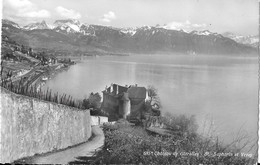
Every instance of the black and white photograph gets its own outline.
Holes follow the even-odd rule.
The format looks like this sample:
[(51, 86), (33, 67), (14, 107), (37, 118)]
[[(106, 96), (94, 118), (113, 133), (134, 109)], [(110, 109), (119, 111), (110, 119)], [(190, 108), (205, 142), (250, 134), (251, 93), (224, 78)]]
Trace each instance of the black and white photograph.
[(0, 106), (0, 163), (25, 164), (123, 164), (162, 165), (167, 164), (180, 165), (255, 165), (258, 161), (259, 89), (259, 60), (260, 0), (2, 0), (1, 5), (1, 25)]

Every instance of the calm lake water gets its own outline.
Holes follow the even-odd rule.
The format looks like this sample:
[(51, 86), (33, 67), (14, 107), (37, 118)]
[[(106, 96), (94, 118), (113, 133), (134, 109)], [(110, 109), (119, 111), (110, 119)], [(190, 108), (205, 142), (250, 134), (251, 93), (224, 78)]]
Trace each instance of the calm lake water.
[(145, 86), (152, 85), (158, 89), (158, 93), (163, 106), (162, 111), (177, 114), (195, 115), (200, 127), (199, 130), (201, 132), (207, 127), (218, 136), (223, 137), (226, 141), (232, 140), (239, 131), (248, 134), (253, 138), (257, 138), (258, 108), (258, 63), (257, 58), (247, 57), (203, 56), (171, 55), (133, 55), (129, 56), (113, 56), (87, 57), (83, 59), (77, 64), (73, 66), (67, 71), (61, 73), (47, 83), (46, 86), (56, 91), (69, 94), (77, 98), (82, 99), (90, 94), (90, 92), (100, 92), (112, 83), (124, 85), (138, 84), (140, 86)]

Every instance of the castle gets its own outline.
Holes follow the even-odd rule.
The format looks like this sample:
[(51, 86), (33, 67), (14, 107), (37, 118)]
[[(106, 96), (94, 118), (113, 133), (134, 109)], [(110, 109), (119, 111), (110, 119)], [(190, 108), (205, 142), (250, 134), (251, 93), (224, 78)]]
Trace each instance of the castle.
[(138, 87), (137, 85), (125, 86), (121, 86), (117, 84), (111, 84), (111, 86), (106, 88), (103, 92), (103, 96), (102, 109), (108, 113), (109, 115), (109, 120), (116, 120), (120, 118), (129, 119), (127, 120), (136, 119), (140, 119), (142, 110), (145, 108), (145, 102), (148, 98), (148, 96), (147, 91), (145, 87)]

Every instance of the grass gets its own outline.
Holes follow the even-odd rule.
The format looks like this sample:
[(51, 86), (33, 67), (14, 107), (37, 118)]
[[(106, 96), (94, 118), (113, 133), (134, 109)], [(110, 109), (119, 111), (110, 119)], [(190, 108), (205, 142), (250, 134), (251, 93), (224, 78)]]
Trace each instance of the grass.
[(105, 135), (105, 144), (103, 150), (95, 154), (96, 158), (92, 163), (95, 164), (157, 164), (227, 164), (237, 164), (250, 165), (256, 163), (256, 157), (245, 155), (238, 153), (239, 149), (234, 149), (229, 146), (226, 146), (219, 143), (211, 138), (206, 138), (201, 136), (192, 130), (190, 125), (194, 124), (194, 118), (189, 118), (184, 116), (180, 117), (175, 117), (175, 122), (179, 121), (178, 123), (184, 133), (177, 136), (166, 137), (160, 136), (150, 136), (142, 126), (132, 126), (125, 124), (114, 126), (106, 126), (103, 128)]

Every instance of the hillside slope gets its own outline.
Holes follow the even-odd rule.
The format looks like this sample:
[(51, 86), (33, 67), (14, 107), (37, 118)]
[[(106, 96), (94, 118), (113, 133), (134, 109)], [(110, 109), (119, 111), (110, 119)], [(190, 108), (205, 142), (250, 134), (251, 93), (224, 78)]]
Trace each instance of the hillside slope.
[[(25, 26), (27, 29), (20, 28), (18, 24), (4, 19), (2, 29), (3, 34), (18, 42), (29, 46), (35, 49), (47, 49), (56, 52), (69, 52), (72, 54), (83, 54), (91, 52), (95, 52), (134, 53), (173, 53), (196, 54), (247, 54), (256, 53), (256, 49), (247, 45), (242, 44), (216, 33), (205, 31), (200, 32), (196, 31), (188, 33), (183, 31), (171, 30), (160, 27), (155, 27), (145, 26), (138, 28), (115, 28), (106, 26), (82, 24), (78, 21), (74, 20), (59, 20), (54, 23), (54, 27), (52, 28), (47, 27), (45, 21), (40, 24), (31, 24), (31, 26)], [(36, 25), (40, 25), (38, 29)]]

